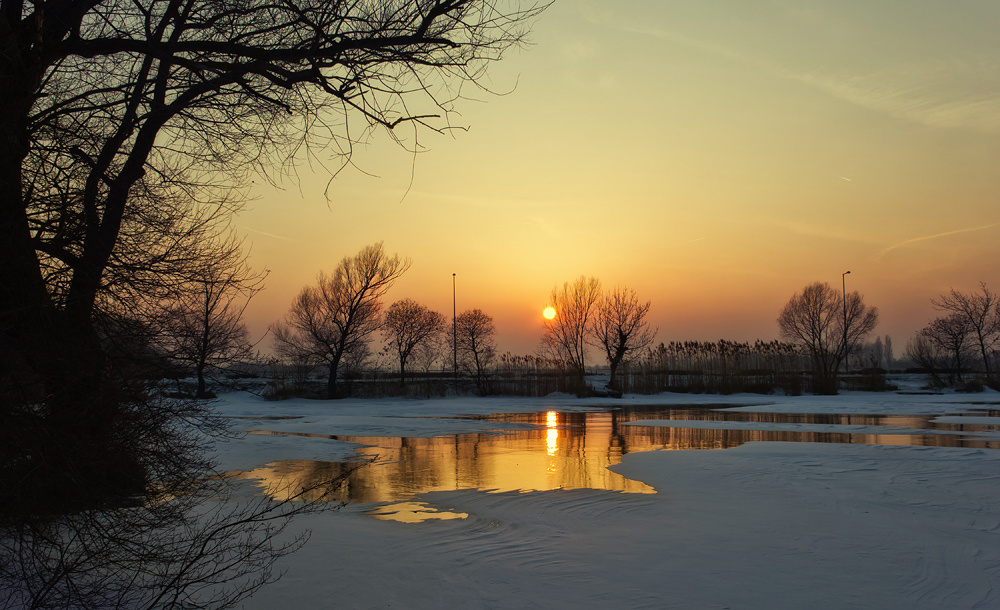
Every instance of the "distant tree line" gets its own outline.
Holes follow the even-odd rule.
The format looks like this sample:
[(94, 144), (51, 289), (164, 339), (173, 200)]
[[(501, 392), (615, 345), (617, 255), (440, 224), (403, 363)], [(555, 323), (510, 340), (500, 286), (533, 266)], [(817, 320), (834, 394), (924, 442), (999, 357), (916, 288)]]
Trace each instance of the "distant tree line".
[(649, 350), (639, 359), (629, 364), (623, 376), (623, 391), (647, 394), (669, 391), (676, 392), (699, 392), (725, 394), (745, 392), (768, 393), (780, 390), (787, 394), (799, 394), (803, 391), (804, 371), (808, 361), (794, 344), (776, 341), (736, 342), (721, 340), (717, 342), (679, 342), (661, 343), (654, 349)]
[[(679, 392), (837, 393), (841, 389), (886, 390), (886, 371), (896, 363), (890, 336), (870, 338), (879, 320), (878, 308), (866, 304), (861, 293), (838, 291), (823, 281), (809, 284), (790, 298), (777, 317), (781, 341), (653, 342), (657, 331), (647, 321), (651, 304), (626, 287), (604, 290), (598, 278), (583, 276), (552, 289), (549, 302), (556, 315), (544, 321), (538, 353), (526, 355), (498, 354), (493, 318), (479, 308), (462, 312), (449, 326), (446, 316), (410, 299), (395, 301), (382, 315), (382, 299), (392, 284), (409, 266), (409, 261), (385, 254), (380, 242), (344, 259), (331, 277), (321, 274), (316, 285), (302, 289), (284, 321), (274, 326), (276, 345), (285, 365), (269, 392), (276, 397), (299, 393), (321, 397), (414, 395), (433, 396), (454, 392), (484, 395), (543, 395), (560, 391), (581, 396), (600, 394)], [(934, 319), (906, 345), (905, 357), (915, 371), (925, 372), (934, 387), (973, 387), (978, 384), (996, 385), (998, 350), (1000, 343), (1000, 298), (984, 284), (970, 294), (954, 290), (931, 301), (943, 315)], [(320, 392), (308, 379), (310, 373), (323, 367), (328, 374), (326, 389)], [(373, 351), (371, 341), (380, 333), (384, 347)]]
[[(386, 255), (380, 242), (344, 259), (331, 276), (320, 275), (317, 285), (304, 288), (281, 323), (274, 325), (276, 345), (286, 364), (268, 391), (273, 398), (296, 394), (332, 398), (345, 396), (368, 397), (397, 395), (434, 396), (454, 392), (484, 395), (544, 395), (555, 392), (589, 395), (674, 391), (725, 393), (739, 392), (836, 393), (843, 384), (852, 389), (885, 390), (885, 367), (892, 360), (891, 339), (866, 341), (878, 322), (878, 309), (867, 305), (859, 292), (841, 293), (824, 283), (811, 283), (789, 300), (777, 320), (784, 341), (731, 342), (674, 342), (652, 345), (657, 331), (646, 320), (652, 303), (625, 286), (604, 291), (598, 278), (583, 276), (552, 289), (549, 300), (554, 315), (544, 321), (539, 351), (532, 355), (497, 354), (495, 325), (488, 314), (477, 308), (458, 314), (450, 328), (444, 315), (410, 299), (396, 300), (382, 315), (383, 298), (394, 280), (407, 270), (410, 261)], [(325, 391), (309, 380), (310, 372), (326, 369), (328, 377)], [(374, 335), (381, 334), (384, 345), (380, 352), (372, 349)], [(842, 377), (852, 366), (855, 374)], [(601, 355), (592, 361), (593, 348)]]

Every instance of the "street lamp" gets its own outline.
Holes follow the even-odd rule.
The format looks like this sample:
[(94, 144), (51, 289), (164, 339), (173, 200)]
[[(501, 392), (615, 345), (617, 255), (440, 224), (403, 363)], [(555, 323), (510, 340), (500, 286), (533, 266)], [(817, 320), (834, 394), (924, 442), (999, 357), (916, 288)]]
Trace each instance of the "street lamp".
[(848, 361), (848, 346), (847, 339), (848, 335), (847, 316), (846, 289), (846, 275), (851, 273), (851, 271), (847, 271), (842, 274), (843, 306), (843, 312), (844, 316), (843, 325), (843, 338), (844, 360), (845, 375), (849, 372)]

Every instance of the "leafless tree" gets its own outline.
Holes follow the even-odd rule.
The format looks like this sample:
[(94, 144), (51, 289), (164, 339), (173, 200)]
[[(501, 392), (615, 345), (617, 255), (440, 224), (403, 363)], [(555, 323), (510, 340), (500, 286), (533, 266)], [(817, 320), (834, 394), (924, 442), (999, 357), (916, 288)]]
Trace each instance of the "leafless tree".
[(918, 339), (910, 344), (908, 354), (920, 367), (926, 369), (933, 381), (939, 385), (945, 385), (939, 375), (946, 375), (947, 385), (963, 382), (963, 373), (968, 370), (970, 362), (975, 358), (975, 330), (966, 316), (957, 314), (952, 314), (934, 319), (918, 333)]
[(417, 369), (426, 374), (443, 369), (445, 347), (444, 342), (445, 336), (443, 334), (430, 338), (416, 347), (407, 362), (412, 363)]
[(588, 337), (591, 330), (591, 322), (595, 307), (601, 297), (601, 284), (597, 278), (581, 276), (572, 283), (567, 282), (560, 288), (553, 288), (550, 298), (552, 307), (557, 311), (554, 318), (545, 322), (541, 348), (544, 355), (548, 355), (567, 363), (575, 377), (581, 392), (584, 386), (585, 365)]
[(339, 398), (338, 383), (338, 368), (345, 355), (363, 348), (382, 324), (382, 299), (392, 285), (410, 266), (410, 261), (384, 252), (382, 242), (364, 248), (355, 255), (343, 258), (332, 276), (321, 273), (316, 286), (306, 286), (294, 300), (285, 320), (274, 327), (275, 347), (281, 353), (292, 358), (311, 358), (329, 366), (327, 398)]
[(393, 352), (398, 361), (401, 387), (405, 388), (405, 375), (407, 362), (415, 348), (433, 341), (444, 331), (445, 318), (441, 313), (431, 310), (425, 306), (410, 299), (403, 299), (392, 304), (386, 313), (383, 331), (387, 351)]
[(936, 387), (944, 387), (953, 383), (955, 378), (950, 378), (946, 381), (943, 377), (947, 371), (946, 359), (947, 355), (940, 345), (936, 344), (921, 333), (918, 333), (907, 342), (905, 349), (905, 356), (912, 364), (925, 372), (930, 383)]
[(496, 330), (492, 317), (479, 309), (472, 309), (461, 313), (456, 318), (454, 344), (458, 354), (459, 365), (474, 376), (478, 392), (482, 395), (486, 393), (486, 376), (490, 366), (496, 357)]
[(610, 369), (609, 389), (618, 389), (616, 374), (620, 365), (638, 355), (651, 344), (656, 333), (656, 329), (650, 329), (646, 318), (651, 304), (649, 300), (641, 304), (635, 291), (627, 288), (617, 288), (603, 295), (596, 307), (592, 330), (596, 345), (605, 353)]
[[(466, 84), (478, 85), (487, 65), (523, 39), (527, 25), (541, 9), (481, 0), (402, 0), (340, 3), (299, 1), (240, 4), (202, 0), (2, 0), (0, 8), (0, 240), (0, 365), (3, 395), (30, 406), (44, 400), (47, 423), (60, 432), (43, 436), (73, 453), (119, 464), (108, 456), (96, 458), (120, 415), (95, 319), (109, 286), (129, 273), (114, 274), (113, 263), (144, 259), (131, 241), (130, 218), (159, 219), (161, 206), (208, 198), (203, 189), (225, 184), (246, 185), (255, 171), (273, 176), (316, 151), (330, 152), (338, 163), (349, 161), (352, 146), (380, 128), (450, 129), (449, 117)], [(0, 417), (18, 417), (4, 401)], [(101, 480), (104, 464), (94, 464), (95, 480)], [(147, 235), (161, 230), (156, 221), (145, 227)]]
[(200, 224), (201, 204), (261, 173), (272, 179), (315, 151), (331, 152), (338, 164), (349, 162), (352, 147), (379, 128), (450, 129), (449, 116), (465, 84), (479, 85), (486, 65), (522, 39), (526, 25), (541, 9), (481, 0), (391, 0), (387, 2), (326, 2), (238, 3), (209, 0), (1, 0), (0, 9), (0, 283), (0, 516), (27, 506), (62, 512), (113, 503), (124, 496), (142, 497), (157, 474), (156, 460), (174, 461), (181, 454), (156, 452), (175, 441), (168, 434), (186, 415), (162, 409), (136, 391), (143, 380), (130, 377), (108, 354), (109, 331), (142, 327), (146, 310), (133, 318), (134, 304), (157, 301), (177, 288), (178, 269), (188, 269), (192, 230)]
[(242, 321), (243, 312), (255, 294), (262, 289), (264, 275), (250, 268), (242, 251), (240, 240), (232, 237), (217, 250), (218, 256), (189, 279), (178, 293), (178, 298), (169, 302), (162, 317), (160, 344), (172, 359), (194, 369), (197, 379), (197, 397), (209, 397), (206, 386), (206, 373), (209, 368), (244, 361), (250, 356), (252, 346), (246, 326)]
[[(476, 0), (396, 0), (386, 3), (315, 3), (294, 1), (278, 4), (242, 5), (194, 0), (102, 1), (4, 0), (0, 33), (0, 87), (4, 92), (0, 116), (0, 150), (0, 254), (6, 262), (0, 285), (9, 316), (32, 304), (35, 314), (49, 302), (27, 217), (43, 204), (56, 218), (79, 221), (79, 249), (65, 259), (71, 272), (65, 309), (85, 320), (98, 296), (103, 272), (120, 236), (121, 223), (136, 190), (163, 179), (177, 187), (198, 183), (207, 172), (226, 171), (231, 179), (243, 179), (251, 169), (288, 161), (311, 145), (349, 156), (352, 144), (378, 127), (393, 128), (406, 124), (448, 129), (447, 116), (465, 83), (479, 83), (487, 64), (521, 41), (528, 23), (541, 9)], [(65, 187), (75, 195), (49, 207), (27, 178), (31, 165), (65, 175)]]
[(841, 294), (826, 283), (816, 282), (805, 287), (801, 293), (796, 293), (784, 307), (777, 320), (781, 337), (799, 345), (810, 356), (813, 365), (814, 385), (819, 392), (837, 393), (837, 372), (847, 353), (876, 327), (878, 320), (878, 309), (864, 304), (862, 296), (857, 291), (847, 295), (846, 304)]
[(980, 355), (988, 382), (992, 381), (992, 361), (990, 356), (1000, 341), (1000, 301), (997, 294), (990, 291), (985, 282), (981, 282), (979, 292), (962, 293), (953, 289), (947, 294), (931, 301), (936, 309), (961, 317), (973, 336)]

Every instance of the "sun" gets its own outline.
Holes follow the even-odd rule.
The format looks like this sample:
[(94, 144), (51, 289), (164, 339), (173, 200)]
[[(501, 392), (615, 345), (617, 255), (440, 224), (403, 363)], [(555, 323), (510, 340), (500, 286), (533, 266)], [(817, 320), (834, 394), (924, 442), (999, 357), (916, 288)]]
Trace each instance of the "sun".
[(555, 308), (551, 307), (546, 307), (543, 311), (543, 317), (547, 320), (551, 320), (555, 318), (556, 312)]

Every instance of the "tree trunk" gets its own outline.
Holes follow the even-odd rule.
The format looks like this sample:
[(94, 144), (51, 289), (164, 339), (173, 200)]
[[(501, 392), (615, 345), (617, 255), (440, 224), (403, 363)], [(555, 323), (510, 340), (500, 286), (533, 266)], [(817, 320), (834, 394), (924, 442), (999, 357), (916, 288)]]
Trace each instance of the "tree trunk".
[(619, 363), (617, 362), (611, 362), (609, 366), (610, 368), (610, 377), (607, 386), (609, 389), (618, 390), (618, 385), (616, 377), (617, 370)]
[(985, 340), (980, 336), (980, 345), (982, 358), (985, 371), (986, 379), (988, 386), (992, 381), (991, 369), (987, 351), (985, 345)]
[(341, 357), (342, 356), (338, 355), (331, 360), (329, 367), (329, 374), (327, 386), (327, 399), (340, 399), (341, 397), (337, 380), (339, 364)]
[(197, 369), (197, 387), (196, 398), (205, 398), (209, 397), (207, 390), (204, 371), (206, 367), (202, 364), (200, 364)]

